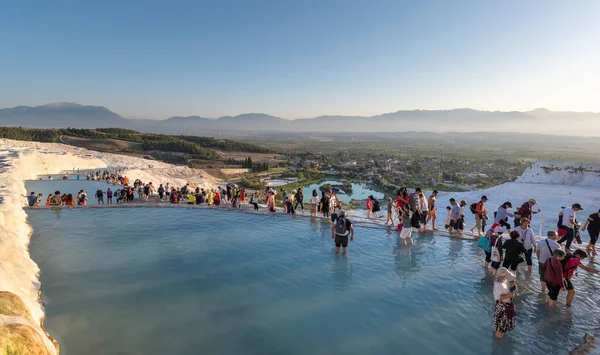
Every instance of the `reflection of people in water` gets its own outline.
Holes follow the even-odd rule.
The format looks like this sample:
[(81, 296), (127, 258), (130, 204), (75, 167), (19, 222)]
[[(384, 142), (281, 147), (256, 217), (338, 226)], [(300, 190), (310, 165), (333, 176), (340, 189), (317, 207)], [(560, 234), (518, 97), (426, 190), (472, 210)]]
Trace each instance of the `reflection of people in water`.
[(395, 271), (401, 279), (407, 279), (413, 275), (414, 275), (415, 271), (414, 269), (417, 268), (417, 261), (419, 253), (422, 252), (419, 247), (411, 248), (407, 248), (403, 246), (401, 239), (397, 236), (396, 241), (392, 251), (394, 255)]
[(457, 261), (458, 261), (461, 252), (463, 248), (463, 240), (456, 238), (449, 238), (449, 260), (453, 263)]
[(349, 265), (347, 256), (344, 254), (332, 254), (333, 261), (332, 268), (332, 278), (334, 287), (339, 290), (343, 290), (351, 284), (353, 271), (353, 267), (351, 263)]

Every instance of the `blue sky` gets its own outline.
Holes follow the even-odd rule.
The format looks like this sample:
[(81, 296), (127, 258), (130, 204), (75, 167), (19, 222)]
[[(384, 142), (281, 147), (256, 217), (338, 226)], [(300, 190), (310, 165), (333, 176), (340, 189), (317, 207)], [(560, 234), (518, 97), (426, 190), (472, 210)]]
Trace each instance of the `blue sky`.
[(311, 117), (324, 114), (369, 115), (407, 109), (439, 109), (467, 107), (488, 110), (527, 110), (542, 106), (553, 110), (600, 111), (600, 0), (565, 1), (352, 1), (286, 1), (46, 1), (5, 1), (0, 12), (0, 83), (0, 108), (63, 101), (105, 106), (127, 117), (140, 118), (164, 118), (175, 115), (197, 115), (213, 117), (251, 112), (264, 112), (287, 118)]

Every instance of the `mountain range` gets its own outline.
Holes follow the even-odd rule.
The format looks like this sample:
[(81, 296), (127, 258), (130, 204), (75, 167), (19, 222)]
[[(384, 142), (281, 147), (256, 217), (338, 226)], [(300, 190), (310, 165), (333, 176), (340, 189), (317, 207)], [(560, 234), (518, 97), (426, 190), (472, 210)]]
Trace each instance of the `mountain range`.
[(537, 133), (559, 135), (600, 136), (600, 113), (582, 112), (551, 111), (542, 108), (524, 112), (516, 111), (482, 111), (471, 109), (433, 110), (405, 110), (368, 117), (358, 116), (326, 116), (289, 120), (261, 113), (248, 113), (235, 116), (226, 116), (215, 119), (197, 116), (173, 117), (164, 120), (128, 119), (117, 114), (104, 107), (83, 105), (72, 103), (53, 103), (35, 107), (23, 106), (0, 109), (0, 126), (17, 126), (31, 128), (99, 128), (112, 127), (127, 128), (149, 133), (192, 134), (216, 134), (226, 132), (317, 132), (399, 132), (412, 131), (435, 132), (506, 132)]

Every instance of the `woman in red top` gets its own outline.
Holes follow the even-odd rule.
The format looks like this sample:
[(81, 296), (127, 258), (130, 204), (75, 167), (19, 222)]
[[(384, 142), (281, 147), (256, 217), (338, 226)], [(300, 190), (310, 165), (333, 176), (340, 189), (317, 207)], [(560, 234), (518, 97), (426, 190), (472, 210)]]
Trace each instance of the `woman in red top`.
[(548, 290), (548, 294), (546, 297), (546, 302), (550, 307), (554, 307), (556, 303), (558, 295), (561, 290), (565, 290), (563, 268), (561, 261), (563, 260), (566, 254), (562, 249), (556, 249), (554, 252), (552, 257), (547, 259), (543, 266), (545, 282)]
[(578, 267), (588, 272), (593, 273), (599, 273), (599, 271), (595, 269), (587, 267), (580, 262), (584, 259), (587, 258), (587, 254), (584, 250), (578, 249), (571, 254), (566, 255), (565, 258), (563, 270), (563, 274), (565, 279), (565, 287), (568, 292), (566, 302), (567, 306), (571, 305), (574, 298), (576, 292), (572, 283), (571, 279)]

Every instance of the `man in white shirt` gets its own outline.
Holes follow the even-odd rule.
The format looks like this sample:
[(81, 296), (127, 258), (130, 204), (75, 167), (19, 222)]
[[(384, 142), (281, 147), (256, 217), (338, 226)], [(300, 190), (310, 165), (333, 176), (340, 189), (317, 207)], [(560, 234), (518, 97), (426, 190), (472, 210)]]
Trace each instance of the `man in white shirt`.
[(547, 232), (547, 238), (539, 241), (537, 245), (536, 251), (536, 255), (538, 260), (539, 271), (542, 293), (545, 293), (546, 287), (546, 283), (544, 277), (544, 273), (543, 266), (546, 261), (553, 255), (554, 251), (558, 249), (562, 249), (560, 245), (557, 241), (558, 235), (556, 231), (552, 230)]
[(576, 212), (583, 210), (579, 203), (574, 203), (571, 208), (564, 208), (562, 212), (562, 225), (566, 232), (565, 236), (564, 236), (558, 241), (559, 245), (566, 241), (566, 249), (570, 249), (571, 244), (575, 235), (575, 228), (580, 226), (579, 225), (576, 220)]

